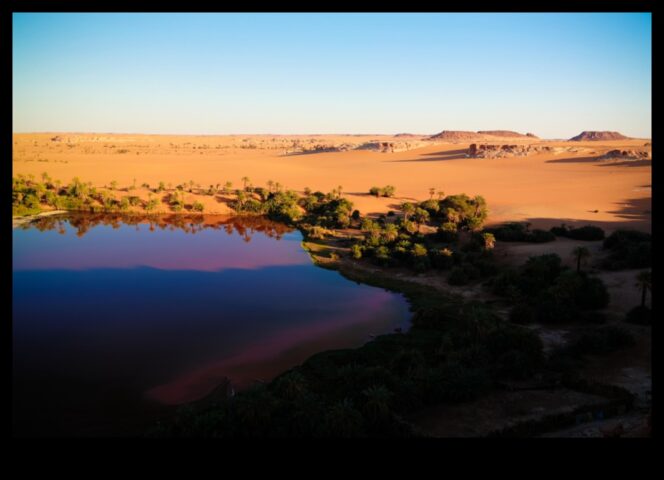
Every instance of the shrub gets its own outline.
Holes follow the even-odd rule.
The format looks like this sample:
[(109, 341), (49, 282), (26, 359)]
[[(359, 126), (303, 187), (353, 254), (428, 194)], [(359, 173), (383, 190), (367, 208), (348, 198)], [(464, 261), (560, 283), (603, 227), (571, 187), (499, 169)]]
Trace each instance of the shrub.
[(540, 229), (533, 229), (531, 234), (526, 241), (534, 243), (544, 243), (555, 240), (555, 236), (553, 233)]
[(629, 268), (645, 268), (651, 266), (652, 258), (652, 248), (651, 235), (647, 233), (631, 230), (617, 230), (604, 240), (603, 249), (610, 251), (608, 257), (603, 263), (603, 267), (608, 269), (615, 270)]
[(456, 223), (450, 222), (445, 222), (438, 228), (437, 233), (438, 237), (442, 242), (451, 243), (458, 241), (458, 228)]
[(589, 225), (578, 228), (573, 228), (568, 231), (566, 236), (572, 239), (581, 240), (592, 241), (603, 240), (605, 236), (604, 232), (601, 228)]
[(386, 197), (390, 197), (394, 196), (395, 192), (395, 187), (390, 185), (388, 185), (382, 188), (374, 186), (369, 189), (369, 194), (374, 195), (377, 197), (381, 196)]
[(439, 201), (439, 213), (443, 214), (445, 222), (450, 222), (457, 223), (462, 229), (473, 230), (479, 229), (485, 220), (488, 214), (488, 210), (484, 198), (480, 196), (476, 196), (472, 199), (464, 194), (447, 196), (444, 200)]
[(525, 296), (532, 296), (551, 285), (561, 272), (562, 266), (562, 259), (556, 254), (547, 254), (543, 255), (530, 257), (520, 269), (519, 273), (518, 288)]
[(444, 270), (451, 268), (454, 264), (454, 259), (453, 252), (449, 249), (446, 248), (442, 249), (436, 249), (431, 252), (431, 258), (433, 267), (437, 269)]
[(359, 244), (355, 244), (353, 245), (352, 245), (350, 250), (351, 254), (354, 259), (358, 260), (362, 258), (363, 249)]
[(204, 206), (201, 202), (195, 201), (192, 205), (192, 210), (195, 211), (199, 212), (203, 212), (204, 208)]
[(158, 205), (158, 200), (153, 198), (149, 200), (145, 206), (145, 210), (147, 211), (151, 211), (155, 209)]
[(575, 302), (580, 308), (589, 310), (596, 309), (600, 309), (604, 308), (608, 305), (610, 300), (608, 291), (604, 283), (600, 278), (592, 277), (582, 277), (583, 279), (580, 285), (575, 290)]
[(504, 241), (517, 241), (537, 243), (542, 243), (555, 240), (555, 234), (540, 229), (536, 229), (530, 231), (526, 223), (513, 222), (489, 229), (485, 230), (494, 234), (497, 240)]
[(542, 341), (537, 333), (529, 329), (521, 327), (506, 327), (492, 330), (487, 336), (485, 343), (487, 349), (492, 358), (493, 367), (500, 375), (520, 379), (527, 378), (536, 372), (542, 365), (544, 361)]

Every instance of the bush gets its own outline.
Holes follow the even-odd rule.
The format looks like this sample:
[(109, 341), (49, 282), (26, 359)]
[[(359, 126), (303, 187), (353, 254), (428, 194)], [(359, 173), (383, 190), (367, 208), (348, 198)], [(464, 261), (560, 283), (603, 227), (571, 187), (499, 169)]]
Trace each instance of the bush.
[(457, 223), (459, 227), (469, 230), (475, 230), (479, 229), (485, 220), (488, 214), (488, 210), (484, 198), (480, 196), (476, 196), (472, 199), (464, 194), (449, 196), (439, 202), (439, 210), (438, 215), (442, 215), (445, 222)]
[(532, 297), (539, 292), (553, 284), (553, 283), (560, 273), (562, 269), (562, 259), (556, 254), (547, 254), (543, 255), (530, 257), (520, 269), (519, 274), (519, 279), (517, 285), (519, 289), (524, 295)]
[(589, 225), (577, 228), (572, 228), (563, 224), (558, 227), (551, 227), (550, 232), (557, 236), (561, 236), (573, 239), (591, 241), (603, 240), (605, 236), (604, 232), (601, 228)]
[(395, 192), (395, 186), (388, 185), (382, 188), (374, 186), (369, 189), (369, 194), (373, 195), (377, 197), (381, 196), (384, 197), (390, 197), (394, 196)]
[(445, 247), (444, 249), (439, 249), (433, 250), (430, 254), (432, 264), (434, 268), (442, 270), (450, 269), (454, 264), (454, 259), (453, 252)]
[(599, 278), (592, 278), (584, 276), (582, 281), (579, 286), (575, 288), (575, 301), (578, 307), (589, 310), (605, 308), (609, 303), (610, 300), (608, 291), (603, 281)]
[(601, 228), (589, 225), (578, 228), (574, 228), (570, 229), (567, 233), (567, 237), (578, 240), (595, 241), (599, 240), (603, 240), (605, 236), (604, 232)]
[(553, 233), (539, 229), (529, 230), (528, 223), (510, 222), (494, 228), (486, 229), (486, 231), (494, 234), (496, 239), (500, 241), (514, 241), (521, 242), (542, 243), (556, 240)]
[(452, 243), (458, 241), (458, 228), (456, 223), (450, 222), (445, 222), (438, 227), (437, 234), (440, 241), (448, 243)]
[(538, 334), (530, 329), (519, 327), (504, 327), (493, 331), (487, 335), (485, 344), (492, 358), (492, 365), (499, 375), (511, 378), (523, 379), (533, 375), (544, 364), (543, 347), (542, 342)]
[(195, 201), (192, 205), (192, 210), (195, 211), (199, 212), (203, 212), (204, 208), (204, 206), (201, 202)]
[(552, 233), (544, 230), (538, 229), (533, 229), (531, 234), (526, 241), (534, 243), (544, 243), (556, 240), (555, 239), (555, 235)]
[(652, 248), (651, 235), (647, 233), (631, 230), (617, 230), (604, 240), (603, 249), (610, 251), (608, 257), (603, 263), (603, 267), (612, 270), (616, 270), (630, 268), (646, 268), (651, 266), (652, 260)]
[(363, 248), (358, 244), (353, 244), (351, 248), (351, 254), (354, 259), (358, 260), (362, 258)]

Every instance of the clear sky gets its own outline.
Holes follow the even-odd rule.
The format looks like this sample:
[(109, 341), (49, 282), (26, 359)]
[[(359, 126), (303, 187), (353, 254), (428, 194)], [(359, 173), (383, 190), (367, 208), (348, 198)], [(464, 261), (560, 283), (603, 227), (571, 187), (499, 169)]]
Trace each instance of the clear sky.
[(533, 133), (546, 138), (568, 138), (584, 130), (614, 130), (635, 137), (651, 137), (651, 14), (643, 14), (83, 14), (13, 14), (13, 132), (55, 131), (206, 134), (255, 133), (434, 133), (444, 130), (507, 129)]

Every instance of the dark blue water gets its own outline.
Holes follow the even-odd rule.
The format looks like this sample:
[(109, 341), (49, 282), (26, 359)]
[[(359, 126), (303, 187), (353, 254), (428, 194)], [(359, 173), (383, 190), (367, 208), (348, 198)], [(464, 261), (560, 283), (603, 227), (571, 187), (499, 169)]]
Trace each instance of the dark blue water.
[(408, 306), (402, 296), (349, 281), (336, 272), (315, 267), (300, 244), (301, 233), (262, 219), (232, 219), (212, 216), (187, 218), (180, 216), (133, 219), (106, 216), (74, 215), (48, 218), (13, 231), (13, 423), (15, 435), (113, 435), (136, 434), (180, 404), (202, 398), (227, 377), (237, 389), (269, 379), (322, 350), (360, 346), (373, 334), (392, 332), (395, 327), (407, 328), (409, 320)]

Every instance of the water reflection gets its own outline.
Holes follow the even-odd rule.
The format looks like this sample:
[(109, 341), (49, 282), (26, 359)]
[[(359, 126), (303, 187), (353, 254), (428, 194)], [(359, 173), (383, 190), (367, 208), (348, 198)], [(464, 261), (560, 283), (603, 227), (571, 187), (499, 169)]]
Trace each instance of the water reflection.
[[(288, 244), (301, 241), (300, 233), (283, 224), (260, 217), (238, 217), (199, 215), (139, 215), (75, 214), (63, 216), (42, 217), (33, 223), (19, 227), (24, 233), (20, 242), (14, 245), (14, 270), (49, 269), (129, 268), (144, 266), (161, 269), (217, 271), (228, 268), (255, 268), (278, 265), (299, 265), (311, 263), (305, 252)], [(225, 232), (226, 237), (220, 237), (218, 232)], [(78, 241), (71, 241), (74, 234)]]
[(137, 433), (173, 405), (203, 397), (227, 376), (239, 389), (258, 380), (268, 380), (319, 351), (362, 345), (371, 335), (408, 327), (408, 306), (402, 296), (347, 280), (336, 272), (314, 267), (300, 245), (300, 232), (261, 218), (237, 218), (202, 216), (173, 216), (74, 215), (62, 217), (47, 217), (13, 232), (13, 422), (16, 435), (104, 435)]
[(236, 233), (243, 238), (246, 242), (250, 242), (253, 235), (259, 232), (271, 238), (280, 239), (286, 233), (292, 232), (293, 228), (283, 224), (258, 216), (233, 217), (218, 215), (187, 215), (165, 214), (123, 214), (101, 213), (97, 214), (81, 213), (73, 213), (63, 216), (48, 216), (37, 218), (33, 222), (17, 227), (25, 230), (36, 229), (40, 231), (46, 231), (57, 230), (61, 235), (66, 233), (65, 225), (69, 225), (75, 229), (77, 237), (83, 237), (92, 228), (98, 226), (109, 226), (114, 229), (119, 229), (121, 225), (135, 226), (138, 231), (140, 226), (147, 226), (149, 231), (153, 232), (157, 229), (173, 231), (178, 230), (193, 234), (208, 229), (219, 230), (223, 229), (229, 236)]

